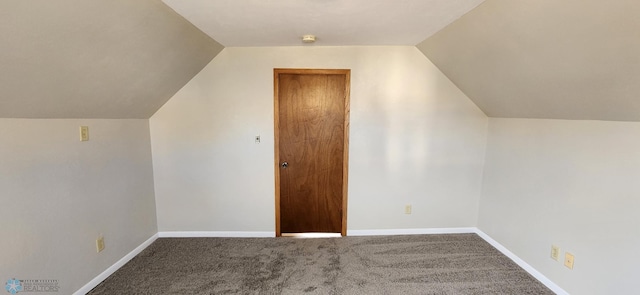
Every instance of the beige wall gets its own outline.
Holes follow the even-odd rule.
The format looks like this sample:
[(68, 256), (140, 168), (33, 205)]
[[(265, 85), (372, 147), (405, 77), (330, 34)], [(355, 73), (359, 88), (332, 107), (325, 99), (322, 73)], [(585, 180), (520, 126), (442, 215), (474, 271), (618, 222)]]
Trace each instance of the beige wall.
[[(59, 294), (71, 294), (77, 290), (157, 232), (154, 198), (148, 120), (79, 120), (0, 119), (0, 223), (2, 227), (2, 237), (0, 241), (0, 278), (5, 281), (10, 278), (23, 279), (54, 279), (59, 281)], [(90, 126), (90, 142), (79, 142), (79, 125)], [(102, 253), (96, 253), (95, 240), (99, 234), (104, 234), (106, 247)]]
[[(273, 68), (351, 68), (351, 121), (348, 229), (383, 229), (469, 227), (476, 225), (485, 142), (487, 118), (478, 108), (414, 47), (304, 47), (226, 48), (199, 74), (181, 90), (150, 119), (159, 231), (274, 231)], [(404, 204), (413, 204), (413, 215), (404, 215)], [(254, 135), (262, 135), (262, 143), (254, 144)]]
[[(640, 234), (638, 227), (640, 205), (640, 123), (519, 119), (498, 119), (490, 118), (485, 170), (479, 220), (479, 228), (499, 242), (571, 294), (635, 294), (640, 288), (638, 277)], [(575, 267), (571, 271), (549, 257), (552, 244), (560, 246), (563, 254), (567, 251), (575, 255)]]
[[(226, 48), (149, 120), (56, 120), (0, 119), (0, 197), (0, 218), (6, 239), (0, 239), (0, 277), (59, 279), (63, 293), (72, 293), (159, 231), (217, 231), (274, 232), (273, 117), (273, 68), (347, 68), (352, 70), (349, 205), (348, 230), (468, 227), (477, 226), (571, 294), (627, 294), (640, 288), (634, 276), (640, 257), (635, 251), (640, 245), (637, 223), (640, 164), (640, 127), (639, 123), (488, 118), (415, 47), (306, 47)], [(552, 243), (576, 255), (576, 267), (570, 271), (548, 257)], [(104, 253), (96, 254), (94, 240), (101, 233), (105, 235), (107, 247)], [(79, 125), (90, 126), (91, 141), (78, 142)], [(405, 204), (413, 204), (413, 215), (404, 215)], [(255, 134), (263, 137), (260, 145), (253, 142)]]

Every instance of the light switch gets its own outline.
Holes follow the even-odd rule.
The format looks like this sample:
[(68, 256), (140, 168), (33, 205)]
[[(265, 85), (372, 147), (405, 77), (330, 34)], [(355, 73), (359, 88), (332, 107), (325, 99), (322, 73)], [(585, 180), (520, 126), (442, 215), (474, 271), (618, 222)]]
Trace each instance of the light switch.
[(574, 259), (575, 259), (573, 254), (566, 252), (568, 253), (565, 253), (564, 265), (568, 268), (571, 269), (573, 269), (574, 263)]

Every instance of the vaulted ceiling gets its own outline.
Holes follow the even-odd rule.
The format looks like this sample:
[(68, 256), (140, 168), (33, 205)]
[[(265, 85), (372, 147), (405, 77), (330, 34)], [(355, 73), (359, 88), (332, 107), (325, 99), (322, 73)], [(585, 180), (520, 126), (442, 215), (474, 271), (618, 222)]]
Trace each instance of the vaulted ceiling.
[[(508, 117), (640, 121), (640, 7), (640, 0), (535, 0), (348, 0), (213, 0), (100, 0), (96, 1), (74, 0), (0, 0), (0, 118), (148, 118), (226, 46), (327, 46), (356, 45), (415, 45), (490, 117)], [(315, 45), (303, 45), (299, 39), (305, 33), (319, 36)]]
[(74, 0), (2, 0), (0, 6), (0, 118), (148, 118), (207, 64), (223, 47), (166, 6), (159, 0), (104, 0), (96, 1)]
[(475, 9), (417, 46), (464, 92), (490, 117), (582, 119), (625, 121), (640, 121), (640, 0), (615, 0), (611, 1), (591, 0), (488, 0)]

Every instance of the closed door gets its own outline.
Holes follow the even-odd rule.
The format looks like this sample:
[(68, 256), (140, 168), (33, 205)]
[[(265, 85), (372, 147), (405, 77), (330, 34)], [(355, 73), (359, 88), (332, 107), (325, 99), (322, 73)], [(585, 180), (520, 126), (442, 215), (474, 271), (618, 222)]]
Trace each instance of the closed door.
[(321, 232), (346, 234), (346, 197), (347, 189), (349, 84), (350, 70), (318, 70), (274, 69), (275, 95), (275, 127), (276, 199), (276, 236), (285, 233)]

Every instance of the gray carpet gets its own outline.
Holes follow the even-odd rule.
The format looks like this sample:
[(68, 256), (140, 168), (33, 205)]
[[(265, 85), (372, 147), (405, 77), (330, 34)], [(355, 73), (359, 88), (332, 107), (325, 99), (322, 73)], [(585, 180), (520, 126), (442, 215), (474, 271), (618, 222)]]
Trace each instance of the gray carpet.
[(354, 237), (323, 239), (268, 238), (262, 239), (222, 238), (162, 238), (158, 240), (95, 288), (88, 294), (342, 294), (555, 294), (474, 233), (449, 235), (433, 235)]

